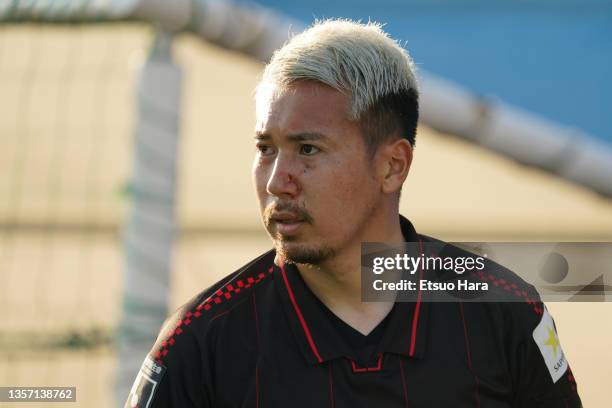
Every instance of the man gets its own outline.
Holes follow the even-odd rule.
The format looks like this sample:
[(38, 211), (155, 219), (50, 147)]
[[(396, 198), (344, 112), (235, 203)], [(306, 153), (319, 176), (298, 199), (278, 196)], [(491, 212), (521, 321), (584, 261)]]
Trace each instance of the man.
[[(167, 320), (128, 397), (127, 407), (463, 407), (580, 407), (575, 381), (559, 347), (552, 320), (530, 286), (504, 270), (497, 279), (513, 279), (537, 300), (515, 303), (361, 302), (361, 242), (428, 242), (432, 239), (417, 234), (409, 221), (399, 215), (400, 190), (408, 174), (412, 160), (418, 114), (418, 95), (413, 63), (403, 49), (376, 25), (334, 20), (319, 23), (293, 38), (274, 55), (257, 89), (256, 155), (252, 172), (265, 226), (275, 247), (195, 297)], [(551, 333), (549, 346), (559, 358), (554, 370), (533, 334), (546, 324)]]

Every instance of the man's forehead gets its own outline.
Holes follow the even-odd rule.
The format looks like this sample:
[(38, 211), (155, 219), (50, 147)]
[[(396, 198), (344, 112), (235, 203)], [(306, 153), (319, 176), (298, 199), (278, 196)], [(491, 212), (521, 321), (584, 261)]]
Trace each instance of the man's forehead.
[(346, 96), (350, 95), (350, 91), (339, 90), (322, 82), (311, 79), (304, 79), (302, 80), (297, 80), (288, 84), (284, 84), (272, 81), (264, 81), (259, 84), (257, 88), (257, 101), (262, 101), (262, 102), (274, 100), (286, 95), (292, 95), (298, 93), (306, 93), (311, 94), (311, 96), (317, 95), (322, 93), (335, 94)]
[(292, 133), (317, 133), (326, 134), (327, 125), (346, 125), (349, 121), (350, 99), (343, 93), (316, 81), (300, 81), (284, 88), (278, 85), (265, 85), (258, 88), (256, 103), (256, 133), (265, 133), (271, 128), (280, 126)]

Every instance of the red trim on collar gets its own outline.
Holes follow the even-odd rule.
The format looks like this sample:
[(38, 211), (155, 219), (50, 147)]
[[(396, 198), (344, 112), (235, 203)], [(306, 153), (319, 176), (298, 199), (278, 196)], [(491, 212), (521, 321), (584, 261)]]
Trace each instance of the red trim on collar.
[(281, 265), (280, 269), (281, 269), (282, 276), (289, 295), (291, 301), (307, 339), (313, 353), (317, 359), (320, 364), (323, 360), (319, 353), (312, 337), (309, 329), (299, 307), (294, 296), (293, 291), (289, 283), (285, 272), (284, 265)]
[(374, 372), (381, 371), (382, 369), (382, 360), (383, 354), (379, 353), (378, 359), (377, 361), (377, 365), (373, 367), (357, 367), (356, 363), (354, 360), (350, 359), (353, 373)]
[[(413, 357), (415, 353), (416, 343), (416, 339), (419, 316), (421, 300), (422, 293), (421, 295), (420, 284), (419, 289), (417, 297), (417, 301), (415, 307), (412, 322), (412, 327), (411, 340), (409, 352), (409, 356)], [(423, 278), (423, 270), (422, 265), (419, 269), (419, 278), (421, 282)], [(419, 237), (419, 249), (422, 254), (423, 252), (423, 246), (422, 241)]]

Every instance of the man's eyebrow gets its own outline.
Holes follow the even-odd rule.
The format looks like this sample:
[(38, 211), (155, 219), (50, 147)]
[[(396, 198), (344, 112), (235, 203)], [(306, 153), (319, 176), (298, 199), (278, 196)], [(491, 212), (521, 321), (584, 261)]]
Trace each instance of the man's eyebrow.
[(327, 138), (324, 134), (313, 132), (307, 132), (303, 133), (299, 133), (286, 136), (291, 141), (300, 142), (307, 141), (311, 141), (327, 139)]
[[(287, 138), (290, 142), (301, 142), (315, 140), (324, 140), (328, 137), (321, 133), (313, 132), (305, 132), (303, 133), (296, 133), (292, 135), (288, 135)], [(256, 132), (254, 136), (255, 140), (262, 140), (267, 141), (273, 138), (267, 133), (262, 133)]]
[[(302, 133), (298, 133), (289, 135), (286, 137), (289, 141), (294, 142), (299, 142), (321, 140), (325, 140), (329, 137), (321, 133), (313, 132), (304, 132)], [(254, 138), (259, 141), (268, 141), (272, 139), (271, 134), (256, 132)]]
[(264, 133), (256, 132), (254, 138), (255, 139), (259, 141), (266, 141), (271, 140), (271, 136), (268, 134)]

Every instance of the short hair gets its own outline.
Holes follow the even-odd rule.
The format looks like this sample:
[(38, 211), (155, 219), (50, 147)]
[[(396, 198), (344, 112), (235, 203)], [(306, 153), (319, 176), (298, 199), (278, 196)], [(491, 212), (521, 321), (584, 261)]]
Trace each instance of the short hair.
[(293, 37), (281, 48), (274, 53), (264, 72), (255, 94), (258, 99), (266, 85), (277, 85), (281, 90), (298, 81), (307, 80), (317, 81), (342, 92), (349, 92), (352, 99), (348, 118), (358, 122), (371, 155), (396, 132), (409, 141), (414, 147), (418, 117), (418, 91), (414, 63), (406, 51), (383, 31), (381, 25), (375, 22), (361, 23), (348, 20), (330, 19), (316, 22), (308, 29)]

